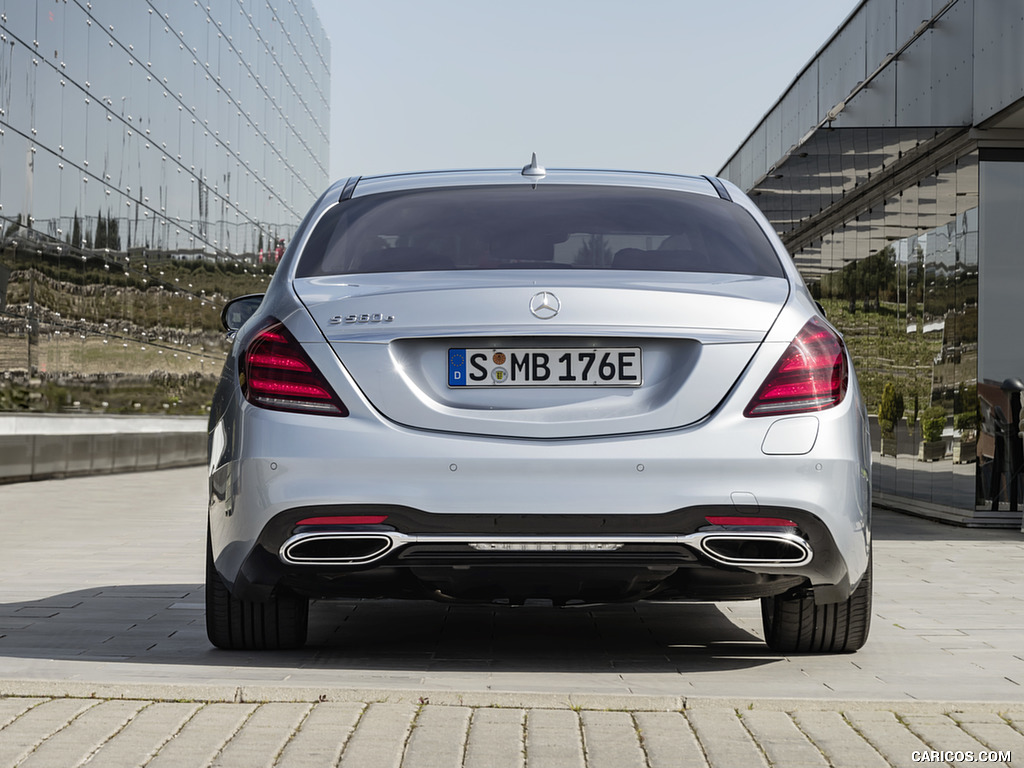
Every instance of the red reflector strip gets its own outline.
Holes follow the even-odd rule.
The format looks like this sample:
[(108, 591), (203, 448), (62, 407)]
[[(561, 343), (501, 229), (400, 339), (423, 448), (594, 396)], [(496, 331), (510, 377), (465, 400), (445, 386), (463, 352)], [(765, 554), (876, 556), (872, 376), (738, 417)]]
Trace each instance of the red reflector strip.
[(787, 519), (764, 517), (715, 516), (709, 516), (705, 518), (711, 525), (735, 526), (778, 527), (798, 527), (795, 522)]
[(386, 514), (376, 516), (331, 516), (306, 518), (301, 520), (296, 523), (297, 526), (312, 525), (363, 525), (378, 524), (384, 522), (387, 518)]
[(331, 394), (315, 383), (289, 382), (268, 378), (259, 377), (256, 373), (252, 373), (248, 381), (249, 387), (254, 390), (273, 395), (297, 397), (307, 397), (328, 400), (332, 399)]
[(292, 356), (269, 353), (256, 352), (249, 355), (248, 360), (251, 365), (266, 367), (274, 369), (287, 369), (308, 372), (312, 369), (302, 360)]

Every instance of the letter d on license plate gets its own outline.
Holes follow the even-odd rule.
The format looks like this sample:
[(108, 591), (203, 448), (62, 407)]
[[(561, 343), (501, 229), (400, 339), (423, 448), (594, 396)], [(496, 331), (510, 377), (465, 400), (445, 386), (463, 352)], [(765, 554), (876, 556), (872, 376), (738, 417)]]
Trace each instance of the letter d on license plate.
[(640, 347), (589, 347), (585, 348), (514, 348), (510, 349), (454, 348), (448, 350), (448, 387), (558, 386), (639, 387), (642, 382), (642, 351)]

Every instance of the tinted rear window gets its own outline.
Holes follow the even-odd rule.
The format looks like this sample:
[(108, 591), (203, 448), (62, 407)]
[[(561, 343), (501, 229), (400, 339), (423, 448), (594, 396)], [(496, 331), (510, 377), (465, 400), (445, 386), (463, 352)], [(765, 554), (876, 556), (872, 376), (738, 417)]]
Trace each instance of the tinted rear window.
[(298, 277), (361, 273), (453, 270), (518, 269), (603, 269), (725, 273), (780, 277), (784, 274), (775, 251), (752, 217), (736, 204), (716, 198), (678, 192), (625, 187), (524, 185), (432, 188), (373, 195), (341, 202), (322, 218), (299, 259)]

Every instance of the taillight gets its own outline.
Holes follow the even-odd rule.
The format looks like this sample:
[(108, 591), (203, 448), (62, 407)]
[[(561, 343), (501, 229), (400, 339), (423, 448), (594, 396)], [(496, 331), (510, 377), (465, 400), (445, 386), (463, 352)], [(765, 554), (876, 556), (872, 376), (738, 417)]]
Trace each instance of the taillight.
[(348, 416), (348, 410), (298, 343), (281, 323), (276, 323), (258, 333), (246, 350), (241, 361), (240, 384), (246, 400), (258, 406), (275, 410), (341, 416)]
[(750, 417), (791, 414), (823, 410), (839, 404), (845, 396), (848, 387), (849, 373), (842, 341), (832, 329), (817, 319), (812, 319), (802, 328), (744, 411), (745, 416)]

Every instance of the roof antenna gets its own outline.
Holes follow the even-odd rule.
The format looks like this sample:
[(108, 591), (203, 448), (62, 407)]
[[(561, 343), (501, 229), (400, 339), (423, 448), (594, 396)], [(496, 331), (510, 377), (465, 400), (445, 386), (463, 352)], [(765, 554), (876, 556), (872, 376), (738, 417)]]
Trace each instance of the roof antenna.
[(522, 168), (522, 175), (526, 177), (538, 178), (543, 178), (546, 174), (546, 169), (542, 166), (538, 165), (536, 152), (532, 153), (532, 159), (530, 164)]

